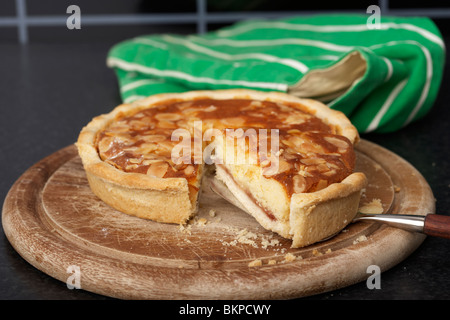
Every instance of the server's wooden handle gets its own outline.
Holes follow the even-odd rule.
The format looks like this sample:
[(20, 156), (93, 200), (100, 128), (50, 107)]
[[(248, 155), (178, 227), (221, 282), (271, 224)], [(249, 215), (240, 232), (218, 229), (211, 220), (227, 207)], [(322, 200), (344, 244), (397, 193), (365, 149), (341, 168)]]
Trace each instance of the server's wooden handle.
[(425, 219), (423, 232), (428, 235), (433, 236), (450, 239), (450, 216), (433, 214), (428, 214)]

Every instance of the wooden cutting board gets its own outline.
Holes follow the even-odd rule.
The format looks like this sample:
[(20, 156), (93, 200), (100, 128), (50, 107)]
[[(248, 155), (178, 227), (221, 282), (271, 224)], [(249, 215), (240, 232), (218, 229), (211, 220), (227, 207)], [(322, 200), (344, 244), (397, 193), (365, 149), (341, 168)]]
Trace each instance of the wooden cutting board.
[[(250, 216), (229, 204), (210, 191), (206, 181), (201, 196), (199, 214), (186, 227), (152, 222), (118, 212), (101, 201), (90, 191), (80, 159), (74, 146), (69, 146), (38, 162), (24, 173), (11, 188), (4, 202), (2, 217), (3, 228), (8, 239), (17, 252), (28, 262), (43, 272), (66, 283), (75, 284), (73, 275), (79, 275), (81, 289), (108, 296), (125, 299), (287, 299), (307, 296), (333, 290), (366, 280), (370, 275), (367, 268), (374, 264), (384, 271), (402, 261), (421, 244), (425, 236), (374, 223), (360, 222), (352, 224), (331, 239), (304, 248), (292, 249), (289, 241), (264, 229)], [(380, 198), (385, 212), (408, 214), (435, 213), (434, 198), (429, 186), (419, 172), (399, 156), (373, 143), (363, 140), (357, 148), (358, 170), (366, 173), (369, 183), (361, 200), (361, 205)], [(260, 260), (262, 265), (249, 267), (253, 260)]]

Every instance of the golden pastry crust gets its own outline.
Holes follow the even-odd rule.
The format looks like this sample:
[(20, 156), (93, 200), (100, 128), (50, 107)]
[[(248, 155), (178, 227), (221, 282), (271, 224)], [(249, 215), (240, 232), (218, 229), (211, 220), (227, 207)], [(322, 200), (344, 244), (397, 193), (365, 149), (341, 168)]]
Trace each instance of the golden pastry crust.
[[(133, 172), (125, 172), (106, 162), (100, 157), (97, 142), (98, 134), (119, 117), (127, 116), (152, 107), (160, 102), (173, 100), (182, 101), (189, 101), (201, 98), (218, 100), (233, 99), (244, 99), (282, 103), (288, 103), (293, 107), (297, 106), (306, 112), (313, 115), (332, 128), (337, 134), (347, 138), (352, 144), (356, 144), (359, 140), (358, 132), (343, 113), (331, 109), (317, 101), (306, 99), (300, 99), (280, 92), (263, 92), (241, 89), (232, 90), (198, 91), (155, 95), (133, 103), (120, 105), (109, 113), (94, 118), (87, 126), (82, 129), (76, 144), (86, 172), (91, 189), (102, 200), (120, 211), (143, 218), (161, 222), (182, 224), (195, 214), (197, 207), (197, 195), (190, 192), (188, 181), (182, 177), (159, 178), (154, 176)], [(307, 236), (304, 231), (301, 236), (296, 230), (300, 230), (299, 225), (307, 225), (314, 220), (321, 220), (313, 217), (325, 216), (323, 221), (327, 221), (326, 216), (337, 215), (331, 222), (334, 226), (325, 226), (320, 221), (316, 222), (318, 229), (333, 230), (339, 226), (342, 230), (342, 223), (335, 223), (332, 221), (351, 221), (351, 216), (356, 214), (355, 203), (359, 202), (359, 193), (365, 183), (365, 175), (354, 173), (339, 183), (334, 183), (319, 191), (308, 193), (294, 193), (291, 198), (290, 220), (282, 222), (288, 225), (282, 235), (293, 239), (293, 246), (301, 246), (312, 241), (317, 238), (320, 232)], [(333, 207), (337, 205), (341, 208), (335, 215)], [(198, 183), (201, 179), (202, 170), (200, 165)], [(347, 212), (345, 208), (352, 209)]]

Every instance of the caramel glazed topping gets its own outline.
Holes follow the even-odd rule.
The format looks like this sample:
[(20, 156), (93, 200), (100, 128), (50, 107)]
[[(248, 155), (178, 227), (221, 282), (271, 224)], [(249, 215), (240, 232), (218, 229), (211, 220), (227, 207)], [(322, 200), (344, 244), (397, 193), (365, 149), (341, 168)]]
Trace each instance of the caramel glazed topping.
[[(278, 171), (265, 177), (275, 179), (284, 185), (289, 196), (294, 193), (318, 191), (335, 182), (339, 182), (352, 173), (355, 163), (355, 156), (352, 144), (346, 137), (339, 135), (334, 127), (326, 124), (312, 114), (307, 113), (305, 108), (297, 104), (295, 106), (283, 103), (242, 99), (230, 100), (216, 100), (199, 98), (191, 101), (181, 101), (173, 100), (161, 102), (134, 114), (120, 114), (108, 127), (98, 134), (97, 139), (98, 152), (102, 160), (126, 172), (136, 172), (162, 178), (183, 177), (187, 179), (190, 186), (196, 189), (199, 164), (193, 162), (194, 148), (192, 148), (191, 160), (176, 164), (171, 160), (171, 151), (180, 141), (172, 141), (171, 136), (175, 129), (182, 128), (193, 132), (194, 121), (202, 121), (203, 129), (212, 127), (222, 130), (229, 128), (253, 129), (257, 132), (262, 128), (279, 130)], [(267, 166), (267, 158), (259, 157), (257, 161), (261, 167)]]

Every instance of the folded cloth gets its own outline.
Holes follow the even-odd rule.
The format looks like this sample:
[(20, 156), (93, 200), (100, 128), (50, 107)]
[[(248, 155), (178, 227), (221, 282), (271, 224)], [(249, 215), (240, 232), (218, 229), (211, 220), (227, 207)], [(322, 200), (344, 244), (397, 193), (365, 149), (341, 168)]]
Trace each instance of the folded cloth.
[(319, 15), (275, 20), (259, 20), (245, 21), (202, 35), (185, 36), (165, 34), (141, 36), (121, 42), (113, 47), (108, 54), (107, 65), (115, 70), (119, 83), (121, 95), (124, 102), (130, 102), (152, 94), (196, 90), (243, 88), (286, 92), (299, 97), (321, 100), (331, 108), (344, 112), (361, 132), (390, 132), (395, 131), (424, 116), (431, 108), (436, 98), (441, 82), (445, 58), (445, 46), (439, 31), (435, 24), (428, 18), (383, 17), (378, 25), (368, 25), (368, 15)]

